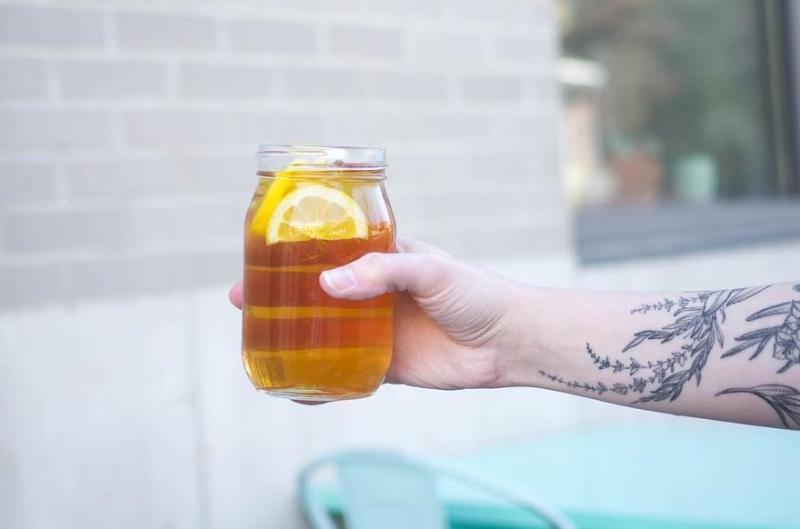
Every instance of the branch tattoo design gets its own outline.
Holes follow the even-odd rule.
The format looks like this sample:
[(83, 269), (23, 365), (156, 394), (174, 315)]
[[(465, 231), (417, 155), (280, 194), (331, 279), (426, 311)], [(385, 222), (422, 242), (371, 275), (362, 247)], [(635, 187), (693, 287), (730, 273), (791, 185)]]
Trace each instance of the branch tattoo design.
[[(670, 313), (672, 322), (658, 329), (637, 331), (621, 352), (630, 354), (625, 361), (596, 353), (590, 344), (586, 343), (586, 354), (597, 369), (627, 376), (624, 382), (616, 382), (610, 386), (602, 382), (592, 383), (566, 379), (554, 373), (539, 371), (542, 376), (567, 387), (601, 395), (609, 391), (621, 395), (638, 395), (633, 404), (655, 401), (676, 401), (687, 383), (694, 380), (697, 386), (701, 385), (703, 369), (716, 346), (724, 350), (725, 342), (723, 327), (726, 320), (726, 309), (760, 294), (770, 286), (703, 292), (672, 299), (666, 298), (652, 304), (644, 304), (631, 310), (631, 314), (645, 314), (658, 311)], [(720, 358), (728, 358), (747, 352), (751, 361), (771, 348), (772, 358), (781, 362), (776, 373), (783, 374), (795, 365), (800, 365), (800, 298), (766, 307), (746, 317), (747, 322), (764, 321), (764, 327), (733, 338), (737, 344), (723, 353)], [(800, 391), (793, 386), (781, 384), (764, 384), (750, 387), (734, 387), (718, 392), (716, 396), (735, 394), (749, 394), (768, 403), (786, 428), (800, 427)], [(656, 342), (670, 345), (661, 358), (644, 361), (637, 361), (632, 354), (644, 342)], [(793, 289), (800, 293), (800, 283)]]

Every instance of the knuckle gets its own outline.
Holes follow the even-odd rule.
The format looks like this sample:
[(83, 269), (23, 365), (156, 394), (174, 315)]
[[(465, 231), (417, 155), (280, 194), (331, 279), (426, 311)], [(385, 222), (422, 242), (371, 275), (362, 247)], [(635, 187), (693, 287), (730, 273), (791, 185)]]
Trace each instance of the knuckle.
[(437, 254), (430, 254), (424, 256), (425, 265), (429, 267), (433, 270), (437, 272), (441, 272), (451, 267), (454, 261), (451, 257), (445, 255)]
[(370, 253), (364, 255), (358, 260), (357, 267), (357, 272), (361, 278), (370, 281), (376, 281), (383, 273), (386, 268), (386, 255), (378, 253)]
[(361, 257), (360, 263), (363, 268), (372, 269), (376, 269), (381, 268), (385, 265), (385, 261), (386, 255), (379, 253), (368, 253)]

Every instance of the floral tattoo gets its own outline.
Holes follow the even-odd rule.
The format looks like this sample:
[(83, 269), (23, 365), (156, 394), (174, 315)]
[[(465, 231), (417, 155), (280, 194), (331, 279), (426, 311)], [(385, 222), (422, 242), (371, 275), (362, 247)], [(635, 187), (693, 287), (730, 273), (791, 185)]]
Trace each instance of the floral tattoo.
[[(586, 346), (586, 354), (598, 370), (608, 370), (613, 373), (627, 375), (627, 381), (608, 385), (602, 382), (592, 383), (566, 379), (556, 374), (540, 371), (541, 375), (564, 386), (600, 395), (611, 392), (621, 395), (639, 395), (633, 403), (657, 401), (674, 401), (679, 398), (686, 384), (693, 380), (700, 386), (703, 370), (715, 347), (725, 348), (724, 326), (727, 308), (758, 295), (769, 287), (761, 287), (702, 292), (673, 299), (667, 298), (651, 304), (644, 304), (631, 310), (631, 314), (644, 314), (656, 311), (668, 312), (672, 317), (672, 322), (659, 329), (637, 331), (621, 353), (631, 352), (646, 341), (668, 344), (667, 354), (659, 359), (640, 361), (631, 356), (625, 361), (596, 353), (588, 342)], [(750, 322), (763, 320), (772, 324), (734, 338), (738, 344), (723, 353), (720, 358), (728, 358), (746, 351), (750, 353), (749, 360), (755, 359), (765, 351), (771, 350), (772, 358), (781, 362), (776, 372), (781, 375), (800, 363), (800, 298), (766, 307), (748, 316), (746, 320)], [(790, 385), (778, 384), (764, 384), (759, 386), (730, 388), (719, 392), (717, 396), (740, 393), (749, 394), (768, 402), (785, 428), (800, 427), (800, 391)], [(800, 283), (793, 290), (800, 292)]]

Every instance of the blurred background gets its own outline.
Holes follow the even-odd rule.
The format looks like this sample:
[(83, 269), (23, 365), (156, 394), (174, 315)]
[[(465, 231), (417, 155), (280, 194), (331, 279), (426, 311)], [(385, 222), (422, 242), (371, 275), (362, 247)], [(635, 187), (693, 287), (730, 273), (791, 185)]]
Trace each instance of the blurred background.
[(319, 454), (354, 446), (379, 446), (437, 454), (466, 454), (499, 444), (612, 426), (633, 437), (648, 423), (686, 429), (700, 421), (659, 416), (542, 391), (516, 389), (448, 393), (385, 386), (373, 399), (309, 408), (258, 395), (248, 383), (239, 358), (239, 314), (227, 301), (227, 287), (240, 276), (242, 219), (256, 182), (254, 151), (259, 142), (385, 146), (390, 162), (387, 185), (402, 235), (424, 239), (461, 257), (538, 285), (623, 290), (706, 289), (799, 279), (800, 217), (798, 162), (800, 11), (791, 0), (255, 0), (201, 1), (1, 0), (0, 5), (0, 526), (12, 528), (97, 527), (304, 527), (295, 499), (294, 479), (302, 465)]

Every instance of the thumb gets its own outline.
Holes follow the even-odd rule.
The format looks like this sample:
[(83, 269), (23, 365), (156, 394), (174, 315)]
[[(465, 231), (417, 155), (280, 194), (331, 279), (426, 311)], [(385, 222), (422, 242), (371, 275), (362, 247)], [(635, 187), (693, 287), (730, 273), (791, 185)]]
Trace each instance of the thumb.
[(415, 297), (421, 298), (430, 297), (443, 290), (448, 283), (448, 271), (456, 264), (448, 258), (437, 254), (422, 254), (408, 253), (394, 254), (372, 253), (363, 256), (357, 260), (344, 266), (323, 272), (320, 276), (320, 284), (324, 291), (332, 297), (357, 300), (371, 298), (390, 292), (407, 292)]

